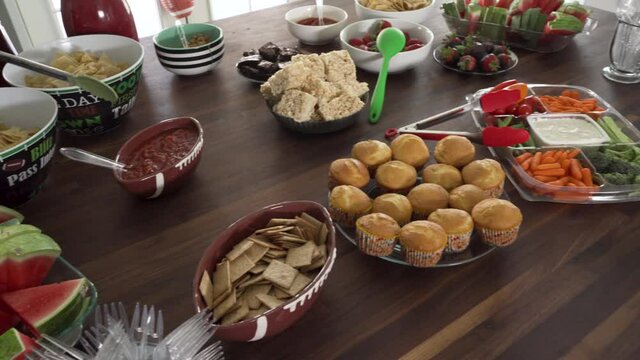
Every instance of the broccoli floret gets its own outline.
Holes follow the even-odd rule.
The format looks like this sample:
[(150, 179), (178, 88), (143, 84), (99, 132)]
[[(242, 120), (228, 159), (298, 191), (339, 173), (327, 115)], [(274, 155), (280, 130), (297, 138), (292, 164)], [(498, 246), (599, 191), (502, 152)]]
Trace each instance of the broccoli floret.
[(584, 151), (587, 156), (596, 169), (600, 172), (605, 172), (605, 171), (609, 165), (611, 157), (604, 154), (598, 151), (588, 150), (590, 151)]
[(614, 185), (624, 185), (631, 184), (633, 180), (633, 175), (621, 173), (613, 172), (615, 173), (606, 173), (602, 174), (605, 180)]
[[(640, 165), (635, 164), (621, 159), (616, 157), (610, 156), (610, 160), (609, 164), (606, 169), (606, 172), (615, 173), (619, 173), (631, 175), (635, 176), (636, 175), (640, 175)], [(604, 156), (607, 156), (606, 152)]]
[(623, 148), (615, 149), (611, 147), (604, 150), (604, 153), (610, 156), (616, 157), (630, 162), (634, 160), (635, 156), (635, 151), (634, 153), (633, 147), (627, 146)]

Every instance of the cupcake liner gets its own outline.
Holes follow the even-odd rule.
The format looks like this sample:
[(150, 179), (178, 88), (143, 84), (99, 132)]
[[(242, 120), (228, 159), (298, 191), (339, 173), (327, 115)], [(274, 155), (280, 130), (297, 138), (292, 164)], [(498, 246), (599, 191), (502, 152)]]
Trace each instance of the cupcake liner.
[(390, 256), (393, 252), (396, 241), (395, 237), (390, 239), (375, 235), (374, 235), (363, 230), (356, 224), (356, 235), (358, 243), (358, 247), (366, 254), (374, 256)]
[(365, 215), (369, 212), (368, 210), (364, 212), (355, 213), (351, 214), (344, 211), (335, 207), (329, 202), (329, 211), (331, 216), (333, 220), (343, 226), (352, 228), (355, 227), (355, 223), (358, 218)]
[(500, 247), (504, 247), (512, 244), (516, 240), (518, 233), (519, 229), (519, 225), (518, 225), (510, 229), (504, 230), (498, 230), (487, 228), (481, 227), (477, 227), (481, 237), (482, 241), (490, 245)]
[(504, 188), (504, 180), (502, 183), (495, 187), (494, 187), (487, 189), (484, 190), (487, 195), (488, 196), (492, 198), (500, 198), (503, 192)]
[(465, 233), (455, 234), (448, 234), (447, 239), (447, 244), (444, 250), (445, 253), (459, 253), (465, 251), (468, 246), (469, 246), (472, 233), (472, 231), (469, 231)]
[(406, 261), (409, 265), (417, 267), (433, 267), (438, 263), (441, 258), (443, 253), (443, 249), (432, 252), (415, 250), (404, 247), (402, 251)]

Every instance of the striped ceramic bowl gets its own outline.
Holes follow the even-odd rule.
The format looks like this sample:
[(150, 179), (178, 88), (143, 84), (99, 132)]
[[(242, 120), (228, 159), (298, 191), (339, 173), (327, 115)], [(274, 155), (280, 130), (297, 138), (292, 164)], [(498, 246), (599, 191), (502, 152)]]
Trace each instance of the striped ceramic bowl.
[(205, 36), (209, 42), (195, 44), (184, 49), (180, 41), (177, 29), (175, 26), (166, 29), (154, 36), (153, 41), (156, 54), (160, 63), (165, 69), (178, 75), (197, 75), (202, 74), (211, 70), (221, 61), (224, 53), (224, 39), (222, 29), (212, 24), (201, 23), (181, 25), (189, 42), (195, 38)]

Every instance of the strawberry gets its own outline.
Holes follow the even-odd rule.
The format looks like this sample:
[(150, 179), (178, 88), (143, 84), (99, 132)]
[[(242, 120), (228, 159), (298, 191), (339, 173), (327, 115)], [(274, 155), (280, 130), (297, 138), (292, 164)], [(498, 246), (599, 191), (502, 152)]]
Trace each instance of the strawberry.
[(417, 49), (422, 47), (424, 45), (420, 43), (416, 43), (409, 45), (405, 46), (404, 51), (409, 51)]
[(495, 45), (493, 49), (492, 53), (496, 54), (496, 55), (504, 53), (508, 53), (508, 50), (506, 46), (502, 45)]
[(353, 38), (349, 40), (349, 44), (352, 46), (357, 47), (364, 44), (364, 41), (362, 39), (358, 38)]
[(477, 61), (473, 56), (469, 55), (466, 55), (462, 56), (457, 64), (459, 69), (463, 71), (465, 71), (472, 72), (476, 70), (477, 65)]
[(392, 27), (392, 25), (389, 21), (385, 20), (382, 20), (380, 28), (381, 30), (383, 29)]
[(486, 73), (495, 72), (500, 68), (500, 62), (495, 54), (487, 54), (482, 58), (480, 62), (480, 66), (483, 72), (488, 72)]
[(450, 47), (446, 47), (441, 50), (440, 54), (441, 58), (444, 63), (449, 65), (453, 65), (457, 63), (460, 57), (460, 55), (456, 49)]
[(417, 44), (421, 46), (425, 44), (419, 39), (411, 39), (407, 41), (406, 42), (406, 46), (415, 45)]
[(511, 59), (509, 55), (505, 53), (502, 53), (497, 55), (500, 65), (500, 67), (504, 69), (508, 68), (511, 64)]

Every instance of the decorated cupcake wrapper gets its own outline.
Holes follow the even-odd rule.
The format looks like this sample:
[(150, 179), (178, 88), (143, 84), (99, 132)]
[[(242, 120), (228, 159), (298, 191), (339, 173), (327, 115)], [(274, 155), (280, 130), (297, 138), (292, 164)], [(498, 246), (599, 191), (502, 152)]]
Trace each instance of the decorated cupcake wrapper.
[(502, 183), (495, 187), (490, 188), (484, 190), (487, 196), (491, 197), (492, 198), (500, 198), (504, 190), (504, 180)]
[(446, 253), (459, 253), (464, 251), (469, 246), (472, 233), (472, 231), (466, 233), (456, 234), (449, 234), (447, 237), (447, 244), (444, 251)]
[(403, 247), (403, 253), (406, 261), (409, 265), (417, 267), (433, 267), (438, 263), (441, 258), (443, 253), (443, 249), (438, 250), (434, 252), (421, 251), (410, 249)]
[(486, 243), (494, 246), (501, 247), (507, 246), (512, 244), (516, 240), (518, 233), (519, 229), (519, 225), (510, 229), (504, 230), (497, 230), (488, 228), (478, 227), (479, 232), (482, 240)]
[(390, 239), (379, 236), (374, 235), (363, 230), (356, 225), (356, 234), (360, 250), (369, 255), (376, 256), (390, 256), (393, 252), (396, 241), (395, 237)]
[(334, 221), (346, 227), (355, 227), (355, 223), (358, 218), (368, 213), (368, 211), (350, 214), (329, 204), (329, 211), (331, 216)]

